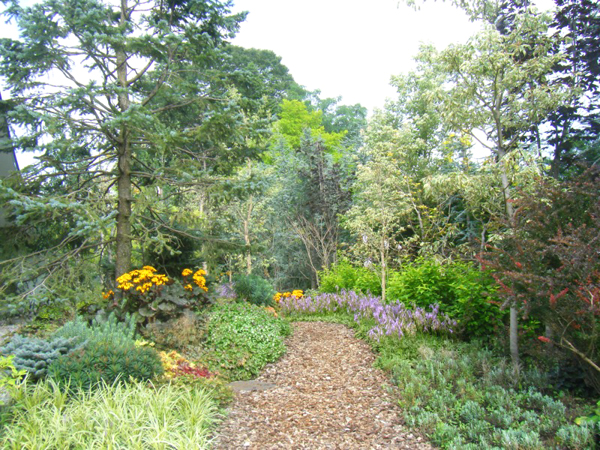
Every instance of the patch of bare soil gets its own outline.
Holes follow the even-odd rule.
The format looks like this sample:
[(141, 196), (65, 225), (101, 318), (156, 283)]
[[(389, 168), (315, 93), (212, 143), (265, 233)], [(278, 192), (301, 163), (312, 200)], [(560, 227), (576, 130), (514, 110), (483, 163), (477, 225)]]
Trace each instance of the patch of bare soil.
[(294, 332), (287, 342), (288, 351), (282, 359), (266, 368), (257, 381), (274, 384), (274, 388), (266, 390), (243, 390), (237, 393), (227, 418), (218, 431), (215, 448), (220, 449), (407, 449), (430, 449), (434, 448), (422, 437), (404, 428), (401, 422), (399, 409), (384, 388), (387, 383), (386, 374), (372, 367), (375, 358), (368, 345), (354, 336), (354, 332), (343, 325), (317, 322), (300, 322), (293, 324)]

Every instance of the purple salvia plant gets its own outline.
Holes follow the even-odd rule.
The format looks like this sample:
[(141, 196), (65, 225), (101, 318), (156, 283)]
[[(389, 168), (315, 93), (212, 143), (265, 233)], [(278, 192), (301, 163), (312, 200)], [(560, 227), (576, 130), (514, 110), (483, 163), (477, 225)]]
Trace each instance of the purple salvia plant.
[(219, 298), (232, 299), (236, 298), (236, 294), (233, 288), (233, 283), (223, 283), (219, 285), (218, 285), (216, 289), (216, 292)]
[(430, 305), (429, 310), (413, 305), (412, 309), (407, 308), (402, 302), (397, 302), (390, 304), (383, 304), (380, 297), (369, 295), (360, 295), (353, 291), (342, 291), (338, 294), (319, 294), (315, 296), (307, 296), (300, 299), (293, 297), (284, 298), (280, 303), (283, 312), (290, 314), (297, 313), (308, 314), (343, 311), (353, 315), (353, 319), (357, 324), (362, 319), (374, 319), (377, 325), (368, 331), (368, 336), (378, 341), (383, 335), (401, 338), (406, 334), (434, 332), (445, 332), (452, 333), (457, 323), (445, 314), (440, 314), (438, 304)]

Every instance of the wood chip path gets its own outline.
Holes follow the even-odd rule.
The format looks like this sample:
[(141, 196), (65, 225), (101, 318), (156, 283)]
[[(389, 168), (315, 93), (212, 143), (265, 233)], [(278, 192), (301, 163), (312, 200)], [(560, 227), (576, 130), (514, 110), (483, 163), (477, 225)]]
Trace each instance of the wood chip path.
[(257, 381), (276, 384), (276, 387), (268, 390), (237, 393), (227, 418), (219, 429), (215, 444), (215, 449), (254, 449), (258, 450), (279, 449), (429, 449), (433, 448), (424, 438), (404, 427), (401, 422), (400, 411), (384, 388), (388, 381), (383, 372), (372, 367), (375, 358), (367, 344), (355, 337), (353, 331), (343, 325), (317, 322), (293, 323), (294, 333), (287, 341), (288, 351), (282, 359), (266, 368)]

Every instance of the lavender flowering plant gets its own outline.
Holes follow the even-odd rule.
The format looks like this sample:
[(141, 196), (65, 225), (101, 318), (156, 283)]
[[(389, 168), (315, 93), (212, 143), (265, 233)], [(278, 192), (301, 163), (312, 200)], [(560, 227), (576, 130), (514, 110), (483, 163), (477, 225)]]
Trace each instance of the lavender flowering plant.
[(405, 304), (398, 301), (391, 304), (382, 304), (381, 297), (375, 296), (358, 294), (353, 291), (343, 291), (337, 294), (321, 294), (299, 298), (289, 297), (281, 300), (280, 305), (283, 314), (312, 314), (343, 311), (352, 314), (356, 323), (364, 319), (372, 319), (377, 323), (368, 333), (369, 337), (378, 341), (383, 336), (396, 336), (400, 338), (407, 334), (434, 332), (452, 333), (457, 324), (455, 320), (450, 319), (446, 314), (440, 314), (438, 304), (429, 305), (429, 310), (419, 307), (407, 308)]

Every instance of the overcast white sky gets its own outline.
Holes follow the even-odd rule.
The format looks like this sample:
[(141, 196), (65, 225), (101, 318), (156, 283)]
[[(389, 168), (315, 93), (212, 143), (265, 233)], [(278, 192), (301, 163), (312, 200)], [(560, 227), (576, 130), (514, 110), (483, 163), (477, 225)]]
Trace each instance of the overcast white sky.
[[(410, 71), (414, 67), (412, 58), (416, 55), (421, 43), (431, 43), (440, 48), (455, 42), (465, 42), (481, 25), (469, 22), (464, 13), (447, 2), (428, 0), (418, 11), (405, 5), (404, 0), (235, 0), (234, 11), (249, 11), (248, 15), (233, 43), (247, 48), (270, 49), (280, 56), (296, 81), (310, 90), (320, 89), (323, 97), (341, 97), (344, 104), (360, 103), (371, 111), (383, 107), (386, 98), (394, 97), (394, 91), (389, 84), (391, 76)], [(16, 27), (4, 25), (0, 29), (0, 37), (16, 37)], [(551, 5), (553, 0), (538, 0), (541, 4)], [(26, 0), (21, 3), (31, 4), (36, 0)]]
[(320, 89), (324, 98), (342, 96), (342, 103), (349, 104), (359, 103), (371, 110), (383, 106), (386, 97), (392, 97), (395, 91), (389, 86), (390, 76), (410, 71), (413, 66), (412, 58), (416, 55), (421, 43), (431, 43), (440, 48), (454, 42), (464, 42), (478, 29), (478, 25), (469, 22), (465, 14), (448, 3), (429, 1), (417, 11), (409, 7), (401, 0), (235, 0), (235, 11), (249, 11), (248, 15), (233, 43), (245, 47), (271, 50), (282, 57), (282, 63), (286, 65), (297, 82), (310, 90)]

